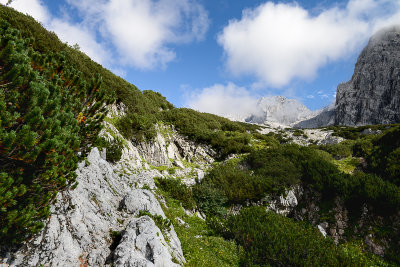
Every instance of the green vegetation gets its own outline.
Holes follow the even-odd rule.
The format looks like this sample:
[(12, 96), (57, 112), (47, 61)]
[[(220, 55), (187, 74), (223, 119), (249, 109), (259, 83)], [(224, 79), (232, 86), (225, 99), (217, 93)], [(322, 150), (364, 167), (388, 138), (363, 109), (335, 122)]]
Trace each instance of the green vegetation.
[[(170, 219), (181, 242), (183, 251), (186, 261), (185, 266), (220, 266), (222, 267), (239, 266), (239, 262), (240, 256), (243, 252), (242, 248), (236, 245), (234, 241), (228, 241), (221, 237), (213, 235), (211, 230), (204, 221), (195, 215), (191, 216), (186, 214), (179, 201), (170, 197), (168, 193), (158, 189), (158, 194), (162, 195), (166, 202), (168, 208), (163, 207), (166, 216)], [(187, 224), (183, 225), (176, 220), (178, 218), (182, 219)]]
[(83, 158), (91, 145), (96, 139), (106, 112), (105, 105), (111, 102), (106, 96), (105, 91), (100, 89), (101, 79), (98, 75), (88, 83), (80, 78), (80, 72), (65, 65), (65, 54), (39, 53), (31, 47), (32, 40), (19, 37), (19, 31), (11, 28), (7, 22), (0, 20), (0, 178), (0, 243), (12, 244), (23, 240), (27, 235), (38, 232), (43, 226), (42, 220), (49, 216), (49, 204), (55, 197), (58, 191), (74, 185), (76, 176), (75, 171), (79, 153)]
[(155, 182), (158, 188), (159, 188), (168, 193), (170, 197), (181, 201), (183, 207), (187, 209), (191, 210), (195, 208), (195, 203), (192, 196), (192, 191), (178, 179), (168, 178), (155, 178)]
[[(157, 123), (171, 125), (181, 134), (196, 142), (209, 145), (218, 152), (218, 161), (201, 182), (190, 188), (177, 179), (155, 179), (159, 192), (166, 200), (168, 207), (165, 211), (167, 219), (142, 211), (139, 216), (149, 215), (163, 232), (169, 231), (172, 222), (181, 241), (188, 266), (386, 266), (382, 259), (368, 254), (361, 240), (369, 233), (387, 240), (389, 247), (384, 259), (400, 265), (399, 230), (391, 220), (400, 209), (400, 125), (368, 126), (355, 128), (338, 126), (328, 127), (337, 135), (349, 139), (339, 144), (305, 147), (289, 144), (291, 140), (283, 130), (278, 133), (261, 134), (257, 132), (258, 126), (234, 122), (211, 114), (176, 108), (159, 93), (140, 90), (88, 58), (85, 54), (59, 41), (56, 35), (46, 30), (32, 18), (0, 4), (0, 245), (14, 244), (39, 231), (49, 213), (49, 205), (59, 191), (76, 186), (75, 171), (78, 160), (83, 159), (92, 145), (107, 149), (107, 161), (116, 162), (121, 158), (123, 142), (117, 138), (110, 142), (97, 137), (106, 111), (104, 107), (115, 99), (126, 106), (126, 116), (111, 121), (126, 139), (138, 142), (152, 140), (155, 136)], [(281, 195), (286, 189), (298, 185), (321, 196), (321, 218), (332, 223), (335, 219), (331, 212), (335, 199), (339, 197), (349, 212), (350, 219), (347, 236), (351, 242), (336, 245), (305, 222), (298, 222), (267, 211), (262, 206), (265, 199)], [(364, 204), (379, 218), (366, 224), (365, 230), (356, 228)], [(197, 209), (207, 215), (206, 221), (186, 214), (184, 209), (193, 210)], [(229, 210), (233, 205), (245, 207), (235, 216)], [(229, 154), (242, 154), (234, 160), (223, 161)], [(110, 237), (118, 244), (119, 232), (111, 232)], [(302, 130), (292, 130), (294, 136), (306, 136)], [(156, 167), (173, 174), (176, 168)], [(376, 134), (364, 135), (364, 129), (372, 129)], [(185, 221), (187, 225), (178, 224), (177, 217)], [(91, 201), (99, 202), (94, 196)], [(248, 207), (257, 204), (261, 207)]]
[[(348, 228), (357, 227), (362, 206), (366, 204), (374, 210), (375, 215), (389, 218), (400, 211), (400, 187), (393, 183), (393, 179), (388, 170), (396, 173), (400, 158), (396, 156), (398, 152), (399, 143), (387, 140), (397, 140), (399, 128), (394, 128), (373, 138), (369, 136), (335, 145), (302, 147), (297, 145), (281, 144), (253, 150), (244, 157), (215, 165), (201, 182), (193, 187), (193, 196), (199, 209), (207, 215), (207, 222), (216, 235), (222, 236), (228, 240), (233, 240), (246, 251), (241, 260), (241, 265), (246, 266), (262, 265), (343, 266), (387, 265), (380, 258), (366, 254), (364, 246), (351, 243), (347, 243), (337, 246), (329, 239), (324, 239), (318, 231), (306, 225), (266, 211), (262, 208), (242, 209), (238, 215), (228, 215), (227, 210), (234, 204), (248, 205), (258, 203), (262, 205), (262, 200), (272, 196), (279, 196), (287, 188), (300, 184), (305, 188), (311, 188), (322, 196), (320, 217), (332, 223), (336, 220), (330, 212), (334, 205), (334, 199), (339, 196), (349, 211), (354, 225)], [(382, 222), (373, 224), (382, 237), (392, 242), (386, 258), (399, 264), (399, 248), (395, 236), (400, 236), (397, 228), (388, 222), (382, 225)], [(363, 172), (355, 168), (361, 168), (359, 159), (351, 157), (357, 151), (358, 155), (367, 152), (367, 160), (372, 166)], [(373, 166), (380, 166), (377, 172), (372, 171)], [(385, 178), (378, 175), (380, 171), (387, 174)], [(350, 236), (357, 239), (360, 233)], [(371, 164), (379, 160), (380, 164)], [(375, 153), (385, 156), (377, 157)]]
[(228, 239), (233, 239), (244, 248), (245, 253), (242, 255), (240, 266), (339, 266), (385, 266), (382, 260), (376, 257), (368, 256), (355, 246), (350, 244), (343, 246), (336, 246), (332, 240), (328, 238), (324, 238), (318, 230), (306, 224), (296, 222), (290, 219), (266, 210), (261, 207), (244, 208), (239, 215), (232, 215), (222, 222), (219, 231)]
[(94, 143), (94, 146), (98, 147), (100, 149), (106, 148), (106, 160), (114, 163), (120, 160), (122, 155), (123, 143), (119, 138), (115, 138), (112, 142), (107, 140), (103, 137), (98, 137)]

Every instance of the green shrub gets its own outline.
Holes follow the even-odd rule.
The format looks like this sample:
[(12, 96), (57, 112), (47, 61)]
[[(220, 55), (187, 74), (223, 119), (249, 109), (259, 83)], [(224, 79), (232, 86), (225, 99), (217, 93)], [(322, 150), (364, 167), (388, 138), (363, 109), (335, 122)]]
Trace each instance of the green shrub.
[(193, 195), (196, 202), (198, 208), (202, 211), (208, 216), (213, 216), (217, 215), (221, 216), (225, 214), (226, 210), (224, 206), (226, 204), (227, 200), (223, 193), (217, 188), (210, 184), (206, 183), (202, 183), (200, 184), (196, 184), (193, 188)]
[(372, 141), (374, 145), (371, 153), (367, 156), (368, 170), (397, 185), (400, 186), (400, 177), (399, 173), (400, 159), (399, 155), (400, 141), (400, 125), (391, 129), (384, 134), (380, 135)]
[(337, 247), (330, 238), (326, 238), (315, 228), (310, 225), (290, 219), (266, 210), (261, 207), (251, 207), (242, 209), (240, 215), (230, 215), (222, 224), (224, 228), (216, 229), (226, 238), (234, 240), (243, 247), (245, 252), (241, 259), (241, 266), (367, 266), (388, 266), (380, 258), (364, 253), (358, 246), (348, 243)]
[(304, 133), (304, 131), (297, 129), (293, 132), (293, 136), (302, 136)]
[[(266, 192), (272, 192), (274, 184), (269, 178), (265, 178), (253, 175), (248, 171), (242, 170), (233, 162), (227, 162), (229, 163), (216, 165), (205, 177), (202, 181), (202, 184), (204, 184), (205, 188), (210, 187), (216, 188), (218, 192), (221, 192), (229, 204), (243, 204), (248, 201), (257, 201), (265, 197)], [(198, 206), (203, 206), (199, 202)]]
[(353, 147), (353, 155), (359, 157), (366, 157), (371, 154), (373, 148), (373, 144), (371, 138), (364, 138), (356, 141)]
[(173, 198), (178, 200), (181, 201), (183, 207), (190, 210), (194, 209), (196, 205), (194, 200), (192, 190), (189, 188), (178, 179), (168, 178), (155, 178), (155, 180), (157, 187), (166, 192)]
[[(65, 61), (65, 54), (42, 54), (32, 49), (32, 40), (19, 38), (20, 33), (0, 18), (0, 184), (0, 243), (14, 244), (20, 242), (27, 236), (38, 232), (43, 226), (42, 220), (49, 216), (49, 205), (60, 190), (76, 186), (75, 179), (78, 156), (85, 157), (91, 145), (96, 139), (101, 127), (101, 122), (106, 114), (105, 105), (112, 102), (101, 88), (101, 79), (98, 75), (89, 82), (82, 80), (79, 72), (67, 65)], [(4, 7), (0, 5), (0, 11)]]
[(353, 152), (353, 149), (354, 141), (349, 140), (336, 144), (334, 144), (322, 145), (318, 148), (329, 153), (334, 157), (337, 159), (340, 159), (352, 156)]
[(301, 176), (299, 168), (293, 162), (290, 157), (288, 157), (287, 153), (292, 153), (287, 150), (297, 151), (299, 147), (295, 145), (289, 146), (281, 146), (277, 148), (265, 149), (258, 150), (254, 151), (246, 158), (246, 162), (254, 172), (254, 174), (260, 177), (269, 178), (275, 184), (276, 188), (281, 190), (296, 184), (300, 182), (300, 178)]
[(339, 260), (336, 255), (336, 247), (332, 240), (324, 238), (318, 230), (305, 224), (296, 223), (292, 220), (276, 214), (272, 212), (267, 212), (265, 208), (257, 207), (242, 209), (240, 215), (228, 217), (225, 224), (226, 229), (225, 236), (233, 239), (245, 249), (245, 255), (242, 259), (242, 266), (265, 266), (269, 265), (276, 266), (339, 266)]
[(98, 147), (100, 149), (106, 148), (106, 159), (107, 161), (115, 163), (115, 162), (119, 161), (122, 155), (123, 144), (122, 140), (118, 139), (114, 139), (114, 140), (110, 142), (104, 138), (102, 137), (98, 137), (96, 141), (94, 142), (94, 146)]

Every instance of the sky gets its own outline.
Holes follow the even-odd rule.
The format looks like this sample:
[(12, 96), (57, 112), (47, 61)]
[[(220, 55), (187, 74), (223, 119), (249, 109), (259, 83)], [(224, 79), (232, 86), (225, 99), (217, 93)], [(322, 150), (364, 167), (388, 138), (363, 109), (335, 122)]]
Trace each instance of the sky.
[[(350, 79), (358, 56), (372, 34), (383, 27), (400, 23), (400, 0), (348, 0), (336, 1), (322, 0), (274, 1), (248, 0), (38, 0), (15, 0), (10, 4), (14, 8), (33, 17), (59, 36), (61, 40), (71, 45), (78, 44), (81, 50), (94, 60), (143, 90), (158, 91), (177, 107), (189, 107), (201, 111), (223, 115), (230, 112), (241, 114), (251, 111), (259, 97), (278, 95), (299, 100), (312, 110), (320, 109), (334, 102), (337, 85)], [(0, 0), (3, 5), (7, 0)]]

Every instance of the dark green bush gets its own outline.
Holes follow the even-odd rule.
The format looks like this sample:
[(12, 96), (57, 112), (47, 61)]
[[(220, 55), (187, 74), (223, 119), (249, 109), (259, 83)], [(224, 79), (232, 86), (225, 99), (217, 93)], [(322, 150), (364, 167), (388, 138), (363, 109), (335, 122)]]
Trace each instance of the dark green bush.
[(189, 188), (178, 179), (168, 178), (155, 178), (156, 186), (165, 192), (166, 192), (173, 198), (181, 201), (183, 207), (190, 210), (194, 209), (196, 206), (196, 204), (193, 198), (193, 194), (191, 189)]
[(99, 148), (100, 149), (106, 148), (106, 159), (107, 161), (115, 163), (115, 162), (119, 161), (122, 155), (123, 144), (121, 140), (117, 139), (114, 140), (110, 142), (103, 137), (98, 137), (96, 141), (94, 142), (94, 146)]
[(149, 141), (153, 140), (156, 135), (156, 131), (154, 125), (157, 121), (155, 115), (141, 115), (137, 113), (128, 113), (127, 115), (121, 118), (117, 121), (116, 126), (119, 131), (125, 138), (130, 139), (136, 141), (143, 141), (147, 140)]
[(400, 126), (396, 126), (398, 127), (394, 127), (385, 133), (379, 136), (372, 141), (374, 145), (371, 153), (367, 156), (368, 170), (397, 185), (400, 186), (400, 177), (399, 173), (400, 159), (399, 155), (400, 141)]
[[(274, 188), (274, 182), (268, 177), (264, 178), (259, 176), (253, 175), (248, 171), (240, 169), (234, 162), (227, 162), (229, 163), (216, 165), (206, 176), (202, 181), (202, 184), (215, 188), (227, 198), (229, 204), (243, 204), (248, 201), (257, 201), (265, 197), (267, 192), (272, 192)], [(201, 207), (201, 204), (197, 205)]]
[(198, 208), (202, 211), (208, 216), (216, 216), (214, 215), (223, 216), (226, 212), (225, 206), (227, 199), (222, 192), (211, 184), (205, 183), (197, 184), (193, 187), (193, 195), (196, 202)]
[(326, 238), (315, 228), (310, 225), (290, 219), (266, 210), (262, 207), (251, 207), (242, 209), (239, 215), (231, 215), (226, 220), (213, 218), (213, 222), (209, 224), (218, 233), (229, 239), (234, 239), (237, 243), (243, 247), (245, 252), (241, 259), (241, 266), (388, 266), (380, 258), (364, 253), (359, 246), (349, 243), (337, 247), (330, 238)]
[(49, 216), (49, 205), (60, 190), (75, 186), (76, 170), (79, 154), (84, 157), (97, 137), (101, 127), (101, 122), (106, 114), (105, 103), (111, 103), (112, 99), (107, 99), (105, 91), (100, 88), (101, 79), (98, 75), (89, 82), (82, 80), (80, 73), (66, 64), (64, 54), (42, 54), (32, 49), (31, 40), (21, 39), (18, 31), (10, 27), (8, 23), (0, 19), (0, 183), (0, 243), (13, 244), (21, 241), (27, 236), (38, 232), (43, 226), (42, 220)]
[(337, 159), (340, 159), (352, 156), (353, 152), (353, 149), (354, 141), (349, 140), (336, 144), (334, 144), (322, 145), (318, 148), (329, 153), (334, 157)]
[(296, 223), (292, 220), (276, 214), (272, 212), (267, 212), (263, 207), (250, 207), (242, 210), (240, 214), (236, 216), (229, 216), (225, 223), (226, 230), (223, 234), (227, 237), (233, 239), (244, 248), (245, 254), (241, 261), (241, 265), (246, 266), (340, 266), (340, 262), (336, 254), (337, 250), (332, 240), (324, 238), (318, 230), (307, 225)]
[(366, 138), (360, 139), (358, 139), (355, 143), (353, 147), (353, 155), (357, 157), (364, 157), (364, 158), (371, 154), (373, 147), (372, 139), (367, 137)]

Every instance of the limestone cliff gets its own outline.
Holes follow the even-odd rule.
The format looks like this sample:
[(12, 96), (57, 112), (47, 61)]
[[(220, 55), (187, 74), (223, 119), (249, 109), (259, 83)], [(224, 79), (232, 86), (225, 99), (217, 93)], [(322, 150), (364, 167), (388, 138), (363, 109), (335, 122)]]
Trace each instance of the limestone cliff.
[(383, 29), (372, 36), (368, 44), (363, 50), (358, 59), (352, 79), (348, 82), (339, 85), (337, 91), (335, 114), (335, 124), (342, 125), (357, 126), (375, 124), (387, 124), (400, 122), (400, 26), (395, 26)]

